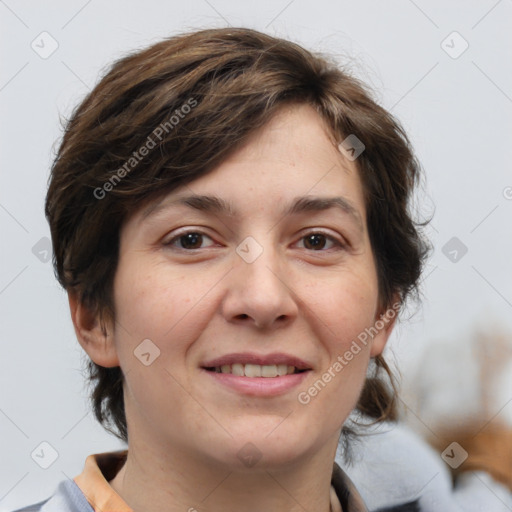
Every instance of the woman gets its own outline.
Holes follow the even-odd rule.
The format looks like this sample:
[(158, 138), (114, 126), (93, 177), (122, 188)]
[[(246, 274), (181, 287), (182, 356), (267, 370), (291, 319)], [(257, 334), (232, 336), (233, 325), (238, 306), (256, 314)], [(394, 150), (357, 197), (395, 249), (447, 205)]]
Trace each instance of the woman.
[[(340, 438), (348, 445), (352, 433), (347, 420), (353, 409), (380, 422), (395, 417), (394, 395), (381, 375), (389, 372), (382, 353), (403, 303), (416, 288), (427, 248), (408, 212), (408, 203), (420, 169), (399, 123), (373, 101), (363, 85), (335, 66), (292, 43), (248, 29), (206, 30), (171, 38), (118, 61), (71, 116), (53, 168), (45, 209), (53, 237), (55, 270), (68, 295), (76, 336), (89, 357), (95, 414), (100, 422), (129, 444), (125, 452), (89, 456), (83, 474), (62, 484), (54, 497), (30, 510), (241, 511), (361, 511), (367, 509), (349, 479), (334, 461)], [(405, 503), (392, 510), (417, 510), (415, 503)]]

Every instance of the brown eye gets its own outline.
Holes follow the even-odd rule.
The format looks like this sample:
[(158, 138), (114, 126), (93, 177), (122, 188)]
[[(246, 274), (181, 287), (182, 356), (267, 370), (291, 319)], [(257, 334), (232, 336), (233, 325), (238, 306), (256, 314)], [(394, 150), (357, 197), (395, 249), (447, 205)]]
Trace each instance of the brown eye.
[(199, 233), (188, 233), (179, 237), (181, 247), (185, 249), (196, 249), (201, 247), (203, 239), (203, 236)]
[(302, 244), (302, 248), (309, 250), (307, 251), (326, 252), (332, 249), (337, 250), (341, 250), (345, 248), (345, 244), (343, 243), (333, 236), (320, 232), (312, 232), (300, 238), (299, 244)]
[(177, 249), (188, 250), (192, 250), (201, 249), (210, 246), (208, 245), (203, 245), (205, 241), (209, 240), (212, 241), (210, 237), (200, 232), (193, 231), (189, 231), (181, 234), (179, 234), (163, 245), (165, 245)]
[(325, 235), (319, 234), (311, 234), (304, 237), (304, 244), (306, 248), (316, 250), (323, 249), (326, 244), (326, 239)]

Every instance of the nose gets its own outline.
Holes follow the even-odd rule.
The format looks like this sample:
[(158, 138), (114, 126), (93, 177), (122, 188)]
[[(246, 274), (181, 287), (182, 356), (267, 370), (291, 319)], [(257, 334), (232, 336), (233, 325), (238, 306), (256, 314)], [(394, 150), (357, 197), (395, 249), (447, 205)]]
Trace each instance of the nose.
[(298, 315), (298, 306), (294, 291), (292, 289), (294, 283), (290, 283), (290, 274), (286, 268), (286, 263), (280, 260), (275, 250), (271, 249), (267, 246), (256, 260), (249, 262), (235, 254), (235, 267), (227, 276), (228, 282), (225, 296), (222, 305), (222, 312), (226, 320), (232, 323), (251, 325), (260, 329), (270, 329), (282, 327), (289, 324)]

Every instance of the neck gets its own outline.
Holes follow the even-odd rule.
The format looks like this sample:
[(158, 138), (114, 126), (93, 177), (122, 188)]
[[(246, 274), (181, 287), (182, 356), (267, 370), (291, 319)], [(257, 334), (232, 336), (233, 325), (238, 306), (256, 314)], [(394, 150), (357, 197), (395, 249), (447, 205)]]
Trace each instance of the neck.
[(263, 510), (270, 512), (287, 511), (294, 512), (313, 511), (326, 512), (341, 510), (335, 495), (331, 495), (331, 477), (336, 446), (324, 447), (285, 466), (264, 467), (236, 470), (213, 461), (199, 460), (192, 454), (176, 450), (171, 454), (147, 445), (142, 446), (131, 442), (127, 460), (124, 466), (110, 483), (113, 488), (133, 510), (143, 510), (147, 512), (200, 512), (204, 510), (211, 512), (243, 511), (256, 512)]

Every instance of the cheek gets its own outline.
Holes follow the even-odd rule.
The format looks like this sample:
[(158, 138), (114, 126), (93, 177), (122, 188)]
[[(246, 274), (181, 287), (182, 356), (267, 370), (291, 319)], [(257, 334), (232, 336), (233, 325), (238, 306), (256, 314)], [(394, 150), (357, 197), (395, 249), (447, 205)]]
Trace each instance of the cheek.
[[(130, 417), (143, 415), (157, 427), (163, 415), (177, 414), (182, 418), (182, 422), (191, 428), (202, 417), (201, 410), (190, 397), (186, 384), (186, 352), (201, 334), (211, 319), (211, 304), (208, 300), (207, 292), (219, 280), (196, 273), (196, 277), (169, 271), (162, 266), (142, 266), (126, 260), (126, 265), (119, 268), (115, 283), (116, 327), (115, 343), (125, 378), (125, 407)], [(147, 366), (142, 356), (145, 352), (149, 354)]]
[(299, 411), (304, 411), (315, 417), (323, 418), (327, 428), (334, 430), (339, 429), (356, 405), (366, 378), (371, 346), (364, 330), (372, 326), (376, 307), (372, 307), (374, 296), (369, 288), (362, 286), (356, 289), (348, 287), (342, 288), (335, 293), (331, 290), (330, 295), (321, 303), (316, 304), (319, 319), (316, 323), (317, 329), (316, 336), (322, 341), (326, 356), (323, 360), (316, 377), (308, 386), (300, 389), (297, 398)]
[(114, 286), (114, 296), (116, 307), (116, 320), (119, 325), (117, 341), (120, 352), (133, 352), (134, 348), (145, 339), (150, 339), (164, 352), (178, 352), (186, 349), (187, 344), (198, 336), (206, 326), (211, 316), (207, 293), (215, 284), (213, 277), (197, 272), (193, 275), (167, 268), (162, 265), (138, 265), (126, 259), (126, 264), (119, 267)]
[(309, 290), (310, 302), (320, 320), (319, 325), (323, 325), (328, 334), (329, 345), (336, 347), (340, 350), (344, 350), (345, 345), (355, 338), (375, 321), (378, 299), (376, 283), (371, 274), (351, 272), (343, 272), (331, 280), (321, 283), (315, 284), (313, 288)]
[(309, 290), (312, 315), (318, 319), (309, 325), (316, 325), (316, 337), (323, 342), (326, 357), (322, 364), (320, 380), (317, 387), (322, 390), (324, 385), (330, 389), (323, 393), (326, 400), (333, 400), (340, 405), (346, 404), (354, 406), (365, 379), (370, 356), (371, 340), (367, 332), (374, 325), (378, 299), (376, 285), (370, 274), (345, 273), (327, 283), (317, 284)]

